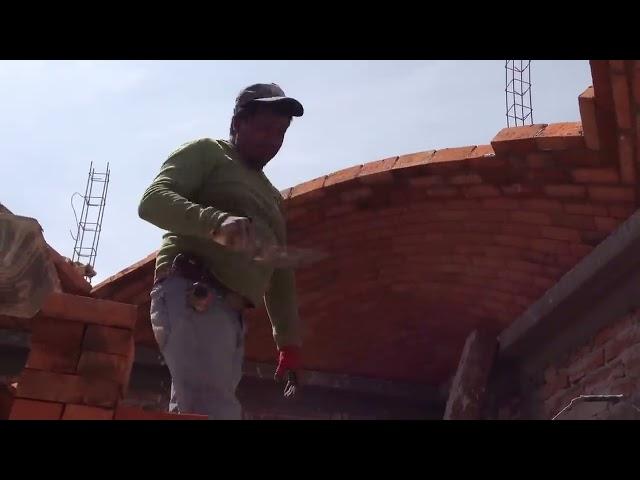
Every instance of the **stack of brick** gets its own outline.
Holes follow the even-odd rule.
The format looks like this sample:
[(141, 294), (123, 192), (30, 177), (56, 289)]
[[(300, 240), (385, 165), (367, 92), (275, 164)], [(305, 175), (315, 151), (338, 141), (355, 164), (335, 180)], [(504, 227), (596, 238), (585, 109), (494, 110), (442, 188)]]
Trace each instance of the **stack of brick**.
[(8, 419), (69, 420), (150, 419), (181, 418), (189, 419), (206, 417), (186, 415), (173, 415), (160, 412), (147, 412), (120, 404), (126, 394), (134, 358), (134, 329), (138, 314), (136, 306), (105, 300), (63, 293), (50, 296), (39, 314), (32, 322), (31, 350), (25, 368), (17, 381), (17, 389)]

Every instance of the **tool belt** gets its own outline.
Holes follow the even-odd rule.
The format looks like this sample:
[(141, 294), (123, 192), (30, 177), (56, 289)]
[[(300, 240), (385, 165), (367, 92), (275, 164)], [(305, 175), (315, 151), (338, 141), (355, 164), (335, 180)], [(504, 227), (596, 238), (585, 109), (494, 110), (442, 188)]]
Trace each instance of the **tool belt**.
[(242, 311), (253, 306), (241, 295), (231, 290), (223, 284), (207, 269), (202, 261), (197, 257), (191, 254), (180, 253), (173, 260), (171, 267), (163, 267), (156, 271), (155, 275), (154, 284), (158, 283), (172, 276), (178, 276), (194, 282), (192, 289), (198, 290), (206, 286), (220, 293), (223, 300), (226, 304), (234, 310)]

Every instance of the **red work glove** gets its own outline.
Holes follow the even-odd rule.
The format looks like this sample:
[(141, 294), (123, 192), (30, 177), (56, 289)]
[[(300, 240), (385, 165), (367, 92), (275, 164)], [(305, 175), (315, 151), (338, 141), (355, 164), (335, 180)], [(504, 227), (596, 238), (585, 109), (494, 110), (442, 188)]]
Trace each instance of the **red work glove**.
[(283, 346), (279, 351), (279, 359), (277, 368), (274, 377), (276, 381), (281, 381), (284, 377), (285, 373), (287, 373), (287, 383), (285, 387), (284, 396), (288, 398), (294, 396), (296, 392), (298, 384), (298, 380), (297, 373), (301, 366), (300, 355), (300, 348), (296, 346)]

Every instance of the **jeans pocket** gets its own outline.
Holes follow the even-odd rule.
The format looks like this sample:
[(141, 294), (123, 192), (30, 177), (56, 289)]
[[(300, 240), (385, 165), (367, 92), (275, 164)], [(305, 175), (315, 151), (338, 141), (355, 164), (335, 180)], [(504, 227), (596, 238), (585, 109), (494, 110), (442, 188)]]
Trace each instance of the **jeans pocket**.
[(150, 294), (151, 299), (150, 312), (150, 316), (151, 324), (154, 336), (161, 352), (164, 350), (168, 342), (171, 330), (169, 311), (165, 294), (162, 285), (158, 284), (153, 287)]

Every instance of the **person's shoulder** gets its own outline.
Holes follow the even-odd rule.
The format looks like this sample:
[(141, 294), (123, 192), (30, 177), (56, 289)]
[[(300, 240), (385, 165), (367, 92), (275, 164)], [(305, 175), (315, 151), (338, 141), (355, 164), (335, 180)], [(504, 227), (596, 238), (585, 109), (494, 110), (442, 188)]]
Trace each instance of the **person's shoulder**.
[(225, 147), (221, 140), (216, 140), (206, 137), (189, 141), (182, 144), (168, 155), (172, 157), (179, 154), (194, 153), (198, 151), (207, 154), (224, 154)]

